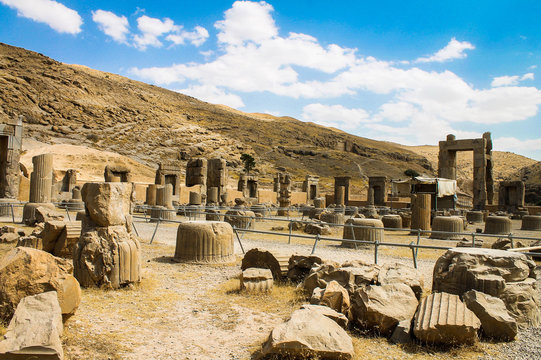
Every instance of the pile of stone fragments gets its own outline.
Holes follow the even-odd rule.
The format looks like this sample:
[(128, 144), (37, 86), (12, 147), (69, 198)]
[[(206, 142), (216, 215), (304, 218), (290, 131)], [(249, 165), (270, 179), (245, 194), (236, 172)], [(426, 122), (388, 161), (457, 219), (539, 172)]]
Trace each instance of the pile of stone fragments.
[(453, 248), (439, 258), (434, 267), (432, 290), (425, 286), (422, 275), (415, 269), (398, 263), (382, 265), (368, 264), (361, 261), (352, 261), (341, 264), (324, 260), (316, 256), (290, 256), (287, 269), (284, 265), (284, 256), (257, 249), (249, 250), (244, 259), (242, 265), (241, 287), (251, 291), (267, 291), (272, 287), (272, 280), (287, 280), (298, 283), (305, 291), (311, 303), (292, 313), (291, 319), (273, 329), (262, 349), (263, 355), (294, 356), (317, 356), (325, 358), (353, 358), (352, 341), (346, 330), (365, 331), (387, 337), (394, 343), (408, 343), (414, 341), (427, 344), (473, 344), (481, 337), (499, 341), (512, 341), (516, 336), (519, 328), (540, 326), (541, 321), (540, 300), (536, 285), (535, 264), (523, 254), (491, 249), (467, 248)]

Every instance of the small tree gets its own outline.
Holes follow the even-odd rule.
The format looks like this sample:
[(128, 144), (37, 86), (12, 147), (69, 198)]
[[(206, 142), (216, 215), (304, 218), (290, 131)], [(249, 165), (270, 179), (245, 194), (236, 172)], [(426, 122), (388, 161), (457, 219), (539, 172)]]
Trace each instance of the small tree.
[(240, 158), (244, 165), (244, 168), (248, 176), (249, 176), (250, 172), (250, 170), (254, 169), (256, 164), (254, 159), (250, 154), (244, 153), (243, 153)]
[(411, 176), (409, 177), (414, 178), (420, 175), (418, 172), (412, 169), (408, 169), (403, 173), (407, 176)]

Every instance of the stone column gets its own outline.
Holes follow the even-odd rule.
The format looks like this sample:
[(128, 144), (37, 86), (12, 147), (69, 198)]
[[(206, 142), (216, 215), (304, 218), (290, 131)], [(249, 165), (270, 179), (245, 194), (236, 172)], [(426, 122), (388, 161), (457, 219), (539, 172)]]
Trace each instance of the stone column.
[(201, 205), (201, 194), (196, 192), (190, 192), (189, 195), (189, 204), (192, 205)]
[(157, 186), (153, 184), (149, 184), (146, 191), (146, 205), (153, 206), (157, 205), (156, 204), (156, 190)]
[(159, 206), (165, 206), (165, 186), (156, 186), (156, 205)]
[(374, 198), (374, 189), (371, 187), (368, 188), (367, 197), (367, 205), (372, 206), (374, 206), (375, 201)]
[(343, 206), (344, 205), (345, 197), (345, 186), (337, 186), (336, 188), (335, 195), (338, 197), (334, 199), (334, 201), (335, 205), (339, 205)]
[(430, 230), (431, 208), (431, 198), (430, 194), (414, 194), (411, 198), (412, 212), (411, 223), (411, 227), (412, 231), (417, 229), (426, 230)]
[(218, 187), (209, 187), (208, 190), (208, 194), (207, 203), (212, 204), (217, 204), (218, 202), (218, 196), (219, 198), (218, 189), (219, 191)]
[(172, 203), (173, 185), (171, 184), (166, 184), (164, 188), (163, 201), (163, 206), (164, 206), (168, 209), (172, 209), (174, 208)]
[(43, 154), (32, 157), (32, 160), (34, 168), (31, 174), (30, 185), (30, 196), (29, 201), (35, 203), (47, 203), (51, 201), (53, 160), (53, 154)]

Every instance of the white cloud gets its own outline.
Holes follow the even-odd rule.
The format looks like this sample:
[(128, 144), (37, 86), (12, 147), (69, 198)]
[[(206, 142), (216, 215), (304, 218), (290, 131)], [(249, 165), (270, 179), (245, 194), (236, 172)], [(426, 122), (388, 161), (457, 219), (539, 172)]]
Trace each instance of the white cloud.
[(219, 42), (231, 45), (241, 45), (246, 41), (251, 41), (259, 43), (277, 36), (278, 30), (271, 15), (273, 8), (271, 5), (263, 1), (259, 2), (240, 1), (236, 1), (231, 8), (225, 12), (225, 20), (216, 22), (215, 26), (220, 32), (218, 35)]
[(517, 75), (513, 76), (506, 76), (494, 77), (492, 82), (491, 85), (493, 87), (508, 86), (512, 86), (517, 85), (522, 81), (527, 80), (534, 80), (534, 74), (532, 73), (527, 73), (522, 76), (522, 77)]
[(526, 140), (522, 139), (518, 139), (514, 137), (501, 137), (493, 140), (494, 145), (494, 149), (500, 151), (509, 151), (513, 152), (522, 153), (526, 151), (537, 151), (537, 152), (541, 151), (541, 138), (535, 139)]
[(0, 0), (1, 3), (17, 10), (17, 14), (22, 17), (28, 18), (32, 20), (46, 24), (56, 31), (60, 33), (77, 34), (81, 32), (81, 28), (83, 21), (77, 11), (73, 10), (58, 2), (53, 0)]
[(149, 46), (160, 47), (164, 44), (157, 38), (167, 33), (180, 31), (181, 27), (174, 24), (173, 20), (166, 18), (162, 20), (144, 15), (137, 19), (138, 28), (142, 33), (134, 36), (135, 46), (144, 51)]
[(363, 108), (349, 109), (341, 105), (325, 105), (318, 103), (308, 105), (303, 108), (302, 118), (307, 121), (311, 121), (321, 125), (350, 130), (358, 128), (359, 125), (370, 120), (369, 114)]
[[(465, 124), (474, 123), (487, 125), (525, 120), (537, 115), (541, 104), (541, 91), (534, 87), (516, 86), (494, 87), (486, 89), (477, 88), (449, 70), (427, 71), (403, 61), (383, 61), (370, 56), (362, 57), (357, 55), (355, 50), (334, 45), (323, 45), (314, 36), (298, 33), (280, 34), (272, 16), (272, 7), (264, 2), (236, 2), (231, 9), (226, 11), (223, 21), (217, 22), (219, 48), (212, 58), (198, 63), (176, 64), (167, 67), (131, 68), (131, 73), (143, 79), (162, 85), (182, 84), (191, 95), (235, 107), (244, 105), (237, 93), (264, 92), (291, 98), (318, 99), (303, 108), (301, 119), (348, 130), (377, 139), (398, 141), (407, 144), (433, 143), (435, 139), (443, 139), (449, 132), (461, 137), (477, 137), (482, 134), (462, 130)], [(460, 42), (453, 38), (445, 48), (422, 61), (440, 61), (466, 57), (465, 50), (474, 48), (469, 42)], [(367, 94), (380, 102), (369, 112), (359, 107), (349, 108), (335, 104), (326, 104), (325, 99), (347, 96), (350, 102), (352, 96), (361, 97)], [(535, 78), (533, 72), (517, 77), (518, 82)]]
[(116, 41), (120, 43), (126, 43), (126, 38), (129, 31), (129, 26), (127, 18), (124, 16), (118, 16), (112, 12), (102, 10), (92, 11), (92, 17), (93, 21), (97, 23), (99, 28), (107, 35), (114, 39)]
[(472, 50), (476, 47), (470, 43), (466, 41), (461, 42), (457, 40), (453, 37), (448, 44), (433, 55), (428, 57), (422, 57), (417, 59), (416, 62), (422, 63), (433, 62), (442, 62), (455, 59), (459, 59), (467, 57), (465, 50)]
[(241, 97), (235, 94), (230, 93), (226, 93), (223, 89), (220, 89), (214, 86), (203, 85), (201, 86), (192, 86), (184, 89), (176, 90), (178, 92), (212, 103), (217, 104), (221, 104), (226, 105), (233, 108), (241, 108), (245, 106), (244, 102), (243, 102)]
[(203, 44), (209, 36), (208, 31), (204, 28), (200, 26), (196, 26), (193, 32), (183, 31), (178, 34), (171, 34), (166, 37), (166, 40), (173, 42), (175, 45), (184, 44), (187, 39), (192, 45), (199, 46)]

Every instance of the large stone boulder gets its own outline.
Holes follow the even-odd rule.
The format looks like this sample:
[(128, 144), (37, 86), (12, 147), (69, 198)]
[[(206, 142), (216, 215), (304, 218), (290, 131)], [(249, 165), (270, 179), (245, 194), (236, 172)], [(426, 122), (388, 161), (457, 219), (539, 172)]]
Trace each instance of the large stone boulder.
[(379, 286), (375, 285), (369, 285), (356, 290), (351, 300), (352, 304), (351, 309), (353, 319), (363, 327), (370, 330), (374, 330), (386, 336), (391, 334), (399, 322), (405, 320), (412, 319), (416, 311), (418, 305), (418, 301), (414, 293), (408, 285), (397, 283)]
[(325, 261), (319, 257), (314, 255), (307, 256), (301, 255), (293, 255), (289, 258), (288, 265), (288, 270), (287, 275), (288, 279), (294, 282), (299, 282), (303, 281), (309, 273), (312, 268), (316, 266), (322, 265)]
[(420, 299), (423, 293), (424, 281), (424, 277), (417, 269), (398, 263), (394, 263), (392, 264), (385, 264), (379, 272), (377, 280), (378, 284), (383, 285), (395, 283), (402, 283), (408, 285), (414, 292), (418, 300)]
[(343, 314), (347, 315), (350, 307), (350, 300), (348, 291), (337, 282), (336, 281), (332, 281), (328, 283), (322, 296), (319, 304), (322, 305), (327, 306), (334, 310)]
[(491, 338), (506, 340), (512, 340), (516, 337), (518, 329), (516, 321), (509, 313), (506, 308), (505, 304), (501, 299), (473, 290), (466, 292), (463, 296), (463, 300), (467, 307), (474, 312), (481, 322), (481, 327), (485, 335)]
[(478, 338), (477, 333), (481, 326), (481, 322), (473, 312), (467, 308), (457, 295), (441, 292), (432, 294), (422, 300), (415, 316), (413, 331), (415, 336), (420, 340), (427, 343), (455, 344), (470, 343), (474, 343)]
[(63, 353), (62, 344), (60, 338), (63, 332), (62, 314), (56, 291), (49, 291), (47, 292), (23, 298), (19, 303), (4, 336), (4, 340), (0, 342), (0, 360), (29, 359), (54, 359), (59, 360), (63, 359)]
[(290, 320), (275, 327), (271, 332), (267, 341), (263, 344), (262, 355), (267, 356), (291, 357), (333, 359), (352, 359), (354, 352), (351, 337), (336, 322), (316, 311), (303, 309), (293, 312)]
[(315, 288), (326, 288), (328, 283), (335, 280), (351, 294), (355, 291), (357, 287), (376, 283), (380, 267), (374, 264), (366, 264), (360, 261), (344, 263), (341, 267), (333, 263), (327, 263), (312, 269), (310, 273), (306, 278), (304, 282), (304, 289), (308, 294), (312, 294)]
[(98, 183), (85, 183), (81, 191), (82, 199), (85, 203), (85, 208), (87, 214), (97, 226), (102, 227), (122, 225), (126, 222), (125, 218), (131, 211), (131, 203), (132, 185), (127, 183), (120, 183), (100, 182)]
[(0, 318), (6, 322), (12, 317), (18, 303), (25, 297), (53, 290), (57, 292), (59, 304), (64, 315), (72, 315), (80, 304), (81, 296), (81, 290), (78, 282), (72, 274), (73, 268), (71, 261), (58, 258), (44, 251), (23, 247), (17, 247), (6, 254), (0, 260)]
[(312, 304), (303, 304), (300, 309), (303, 309), (312, 311), (316, 311), (336, 322), (340, 326), (345, 329), (347, 328), (349, 321), (347, 317), (342, 313), (336, 311), (332, 309), (327, 306)]
[(535, 278), (535, 263), (523, 254), (501, 250), (478, 248), (455, 248), (449, 250), (438, 259), (434, 267), (433, 280), (433, 292), (445, 292), (461, 296), (469, 290), (477, 290), (503, 300), (509, 312), (516, 320), (519, 325), (524, 326), (528, 325), (537, 326), (541, 323), (540, 301)]

